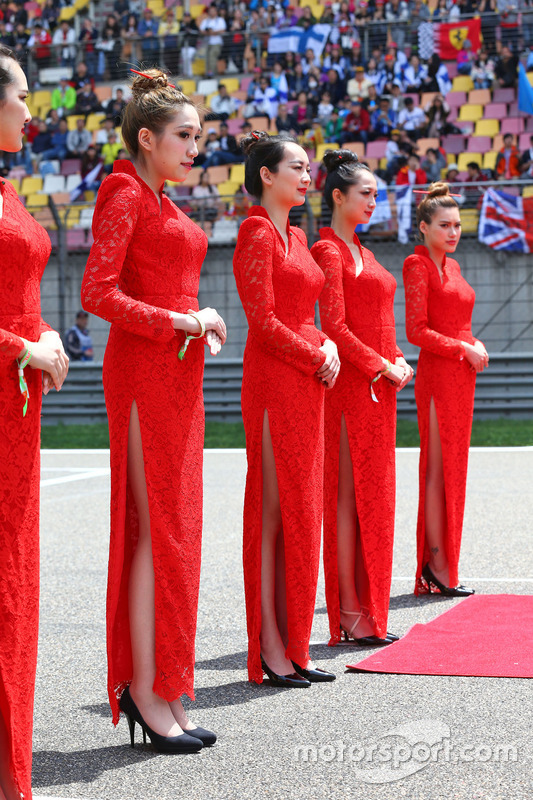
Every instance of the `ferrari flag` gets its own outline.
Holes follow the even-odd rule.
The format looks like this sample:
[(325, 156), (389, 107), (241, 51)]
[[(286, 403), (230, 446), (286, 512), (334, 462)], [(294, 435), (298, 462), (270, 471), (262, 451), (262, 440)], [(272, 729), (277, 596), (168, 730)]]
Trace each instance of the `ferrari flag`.
[(444, 60), (455, 60), (458, 53), (462, 48), (465, 39), (470, 40), (472, 52), (477, 53), (481, 45), (481, 23), (479, 18), (464, 20), (453, 23), (424, 23), (419, 26), (419, 49), (421, 58), (429, 58), (434, 51)]

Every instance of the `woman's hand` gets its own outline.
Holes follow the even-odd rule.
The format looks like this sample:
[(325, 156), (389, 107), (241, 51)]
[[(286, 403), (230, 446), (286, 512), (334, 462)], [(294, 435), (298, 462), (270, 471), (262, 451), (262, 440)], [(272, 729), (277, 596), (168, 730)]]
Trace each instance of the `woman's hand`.
[(412, 367), (407, 363), (403, 357), (397, 357), (394, 363), (396, 367), (400, 367), (403, 371), (403, 377), (399, 384), (396, 385), (396, 390), (399, 392), (412, 379), (414, 375), (414, 371)]
[(317, 371), (318, 378), (325, 384), (327, 388), (332, 388), (336, 381), (340, 368), (340, 361), (338, 354), (337, 347), (333, 341), (327, 339), (323, 345), (319, 349), (326, 354), (326, 360)]
[(51, 331), (43, 333), (38, 342), (31, 342), (24, 340), (25, 348), (28, 347), (32, 353), (28, 366), (34, 369), (39, 369), (43, 371), (43, 390), (46, 395), (53, 385), (58, 392), (62, 386), (68, 371), (69, 360), (65, 352), (60, 338), (58, 334)]
[(215, 356), (220, 352), (223, 343), (221, 339), (218, 335), (214, 330), (210, 330), (206, 332), (205, 339), (205, 344), (209, 348), (211, 355)]
[(212, 330), (218, 335), (223, 345), (226, 340), (227, 336), (226, 326), (222, 318), (214, 308), (207, 307), (197, 312), (194, 312), (202, 321), (205, 327), (206, 331)]
[(489, 360), (488, 354), (482, 342), (476, 339), (473, 345), (465, 342), (462, 343), (465, 349), (465, 356), (470, 365), (471, 369), (477, 373), (482, 371), (488, 366)]

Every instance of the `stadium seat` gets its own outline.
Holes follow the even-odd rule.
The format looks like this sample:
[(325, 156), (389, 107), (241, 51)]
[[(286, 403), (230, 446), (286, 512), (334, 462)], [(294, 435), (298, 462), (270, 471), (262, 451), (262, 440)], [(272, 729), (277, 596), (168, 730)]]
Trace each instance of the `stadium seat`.
[(84, 120), (86, 116), (82, 115), (72, 115), (68, 117), (67, 116), (68, 131), (76, 130), (76, 123), (78, 119), (80, 119)]
[(233, 93), (240, 90), (240, 83), (239, 79), (235, 77), (231, 77), (221, 76), (220, 82), (226, 86), (228, 92), (233, 96)]
[(26, 203), (26, 207), (30, 209), (33, 207), (39, 207), (48, 205), (48, 196), (44, 194), (38, 194), (34, 193), (27, 196)]
[(462, 91), (469, 92), (474, 89), (474, 84), (472, 78), (469, 76), (460, 75), (453, 78), (452, 85), (452, 91)]
[(428, 103), (431, 104), (434, 98), (437, 94), (440, 94), (437, 92), (425, 92), (421, 94), (420, 103), (420, 105), (423, 109)]
[(449, 91), (446, 96), (446, 100), (447, 104), (451, 107), (459, 107), (466, 104), (467, 100), (465, 91)]
[(11, 183), (17, 193), (17, 194), (21, 194), (21, 179), (19, 178), (12, 177), (8, 178), (8, 179), (10, 183)]
[(66, 205), (70, 204), (70, 194), (66, 192), (53, 193), (52, 198), (54, 202), (57, 206)]
[(375, 140), (377, 141), (368, 142), (366, 146), (366, 150), (365, 154), (367, 159), (369, 158), (378, 159), (386, 155), (387, 140)]
[(193, 79), (184, 79), (179, 82), (179, 86), (185, 95), (190, 96), (196, 93), (196, 81)]
[(199, 183), (201, 173), (203, 171), (201, 167), (193, 167), (190, 171), (186, 177), (185, 181), (182, 182), (182, 185), (193, 187)]
[(192, 65), (192, 71), (193, 75), (201, 76), (205, 75), (206, 69), (206, 63), (204, 59), (195, 58)]
[(467, 147), (466, 151), (470, 153), (484, 153), (492, 148), (492, 138), (489, 136), (473, 136), (467, 138)]
[(38, 108), (45, 107), (50, 109), (51, 105), (51, 92), (46, 90), (39, 90), (32, 93), (31, 97), (31, 101), (33, 106)]
[(353, 152), (358, 156), (359, 160), (363, 160), (365, 156), (365, 147), (364, 143), (360, 142), (348, 142), (343, 145), (343, 149), (347, 149)]
[[(469, 92), (468, 97), (468, 104), (480, 104), (485, 106), (491, 102), (491, 93), (490, 89), (474, 89)], [(446, 99), (448, 102), (448, 95)]]
[(480, 164), (482, 163), (483, 153), (465, 152), (458, 155), (457, 164), (460, 172), (467, 171), (467, 164), (472, 161), (476, 161)]
[(498, 136), (493, 137), (492, 147), (491, 149), (495, 151), (500, 151), (503, 147), (503, 136), (500, 134), (496, 135)]
[(503, 119), (507, 116), (508, 107), (506, 103), (497, 102), (491, 102), (485, 105), (485, 110), (484, 114), (486, 118)]
[(243, 91), (248, 92), (248, 89), (253, 79), (252, 77), (245, 77), (241, 79), (240, 84), (240, 89)]
[(242, 185), (245, 179), (245, 167), (243, 163), (239, 164), (235, 164), (231, 166), (229, 178), (230, 181)]
[(79, 205), (71, 205), (63, 208), (63, 221), (66, 225), (68, 230), (78, 226), (81, 213), (83, 207)]
[(57, 192), (61, 192), (65, 191), (65, 178), (63, 175), (49, 174), (45, 176), (42, 190), (45, 194), (49, 195), (53, 194)]
[(217, 189), (221, 197), (233, 197), (239, 190), (242, 184), (229, 180), (218, 185)]
[(410, 98), (412, 99), (415, 106), (419, 106), (419, 95), (416, 93), (407, 93), (403, 95), (404, 102), (406, 98)]
[(479, 221), (479, 212), (477, 209), (469, 208), (460, 208), (461, 228), (462, 233), (477, 233)]
[(81, 166), (81, 159), (65, 159), (61, 165), (61, 174), (65, 176), (72, 174), (79, 173)]
[(483, 169), (490, 170), (494, 170), (495, 168), (497, 156), (498, 155), (497, 151), (493, 150), (492, 151), (486, 152), (483, 157)]
[(533, 133), (533, 116), (529, 116), (526, 120), (526, 126), (525, 128), (526, 132)]
[(112, 87), (108, 86), (96, 86), (94, 91), (100, 103), (110, 100), (112, 97)]
[(324, 155), (327, 150), (334, 150), (339, 149), (339, 145), (336, 143), (320, 143), (316, 148), (315, 156), (313, 160), (317, 162), (321, 162)]
[(94, 207), (83, 207), (81, 211), (79, 219), (79, 226), (84, 229), (89, 230), (92, 226), (92, 222), (94, 211)]
[(477, 104), (473, 105), (465, 104), (460, 109), (458, 119), (461, 121), (470, 121), (475, 122), (483, 118), (483, 106)]
[(205, 119), (203, 129), (206, 136), (209, 129), (214, 129), (218, 135), (220, 131), (221, 120), (215, 119), (217, 120), (206, 120)]
[(442, 138), (442, 145), (446, 153), (456, 155), (464, 151), (465, 147), (465, 136), (457, 134), (450, 134)]
[(66, 242), (68, 250), (84, 250), (88, 248), (86, 235), (86, 231), (78, 228), (79, 229), (68, 229), (66, 233)]
[(530, 139), (532, 135), (531, 133), (521, 133), (519, 139), (519, 150), (522, 152), (528, 149), (531, 145)]
[(500, 121), (496, 119), (482, 119), (477, 121), (476, 122), (475, 132), (474, 135), (477, 136), (487, 136), (492, 137), (496, 135), (500, 132)]
[(507, 117), (511, 118), (512, 117), (523, 117), (525, 120), (528, 116), (527, 113), (519, 110), (518, 105), (518, 101), (513, 101), (512, 103), (508, 104), (508, 108)]
[(24, 196), (28, 196), (38, 192), (42, 192), (43, 180), (41, 177), (35, 176), (23, 178), (20, 189), (20, 194)]
[(213, 77), (209, 79), (203, 79), (198, 82), (197, 93), (206, 95), (206, 96), (217, 92), (218, 86), (219, 81)]
[(50, 208), (44, 208), (45, 207), (35, 211), (33, 214), (34, 219), (47, 229), (57, 230), (57, 225), (54, 217)]
[(87, 116), (86, 123), (86, 129), (92, 132), (99, 131), (101, 127), (101, 121), (106, 118), (104, 113), (92, 113)]
[(250, 117), (247, 121), (251, 124), (252, 130), (265, 131), (269, 131), (269, 120), (264, 117)]
[(502, 120), (500, 132), (503, 135), (510, 133), (516, 136), (524, 132), (525, 128), (525, 123), (523, 118), (518, 118), (507, 118)]
[(531, 86), (533, 86), (533, 72), (528, 72), (527, 74), (526, 72), (527, 78)]
[(194, 4), (190, 6), (190, 10), (191, 16), (195, 19), (202, 15), (204, 12), (205, 6), (203, 5), (198, 4)]
[(71, 174), (67, 176), (65, 184), (65, 191), (70, 193), (71, 192), (78, 187), (81, 182), (82, 178), (81, 179), (81, 174)]
[(439, 139), (435, 137), (435, 138), (430, 137), (428, 138), (421, 138), (417, 140), (418, 152), (422, 155), (426, 153), (429, 148), (438, 149), (440, 144)]
[(229, 171), (228, 166), (222, 165), (220, 166), (215, 166), (207, 168), (207, 172), (209, 176), (209, 180), (212, 185), (217, 185), (227, 180)]
[(231, 118), (226, 121), (228, 126), (228, 134), (236, 136), (241, 132), (242, 120), (235, 118)]
[(494, 88), (493, 93), (492, 102), (509, 103), (513, 102), (516, 98), (516, 92), (514, 88)]
[(527, 186), (523, 188), (522, 195), (524, 198), (533, 196), (533, 186)]

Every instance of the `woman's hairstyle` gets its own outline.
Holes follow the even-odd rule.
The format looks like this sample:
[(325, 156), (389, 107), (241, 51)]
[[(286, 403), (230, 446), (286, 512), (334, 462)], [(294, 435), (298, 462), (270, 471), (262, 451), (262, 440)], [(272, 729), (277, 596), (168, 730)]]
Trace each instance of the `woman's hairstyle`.
[(5, 88), (13, 83), (13, 75), (10, 69), (11, 64), (9, 62), (19, 63), (18, 62), (14, 53), (11, 49), (4, 45), (0, 44), (0, 105), (4, 103), (6, 91), (5, 93)]
[(272, 173), (277, 173), (279, 164), (285, 156), (285, 145), (289, 143), (297, 144), (295, 139), (283, 133), (271, 136), (263, 131), (254, 131), (241, 139), (241, 147), (246, 157), (245, 166), (245, 187), (248, 193), (254, 197), (260, 199), (263, 191), (263, 184), (259, 170), (264, 166)]
[(169, 85), (167, 75), (159, 69), (153, 68), (145, 71), (145, 75), (150, 77), (136, 76), (131, 87), (132, 97), (124, 109), (121, 132), (122, 138), (130, 155), (137, 157), (140, 148), (138, 138), (139, 131), (143, 128), (147, 128), (158, 136), (162, 133), (165, 127), (172, 119), (179, 108), (185, 105), (190, 105), (195, 108), (195, 104), (178, 88), (174, 88)]
[(458, 204), (451, 195), (449, 187), (446, 183), (440, 181), (432, 183), (429, 187), (427, 194), (418, 206), (416, 217), (417, 228), (420, 232), (420, 223), (423, 221), (429, 225), (436, 212), (441, 208), (458, 208)]
[(372, 173), (368, 166), (360, 162), (356, 154), (349, 150), (343, 149), (338, 150), (327, 150), (323, 157), (323, 163), (327, 171), (327, 175), (323, 192), (324, 198), (330, 210), (334, 209), (333, 193), (334, 189), (339, 189), (344, 196), (349, 190), (350, 186), (355, 185), (359, 182), (362, 173)]

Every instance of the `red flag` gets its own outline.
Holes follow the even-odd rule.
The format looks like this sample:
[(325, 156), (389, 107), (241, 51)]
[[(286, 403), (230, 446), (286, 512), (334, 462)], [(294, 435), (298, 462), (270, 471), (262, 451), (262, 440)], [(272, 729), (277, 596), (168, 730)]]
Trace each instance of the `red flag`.
[(470, 40), (472, 52), (477, 53), (481, 45), (481, 25), (480, 18), (476, 18), (454, 23), (439, 24), (435, 39), (435, 50), (442, 59), (449, 60), (455, 60), (459, 51), (461, 50), (465, 39)]

